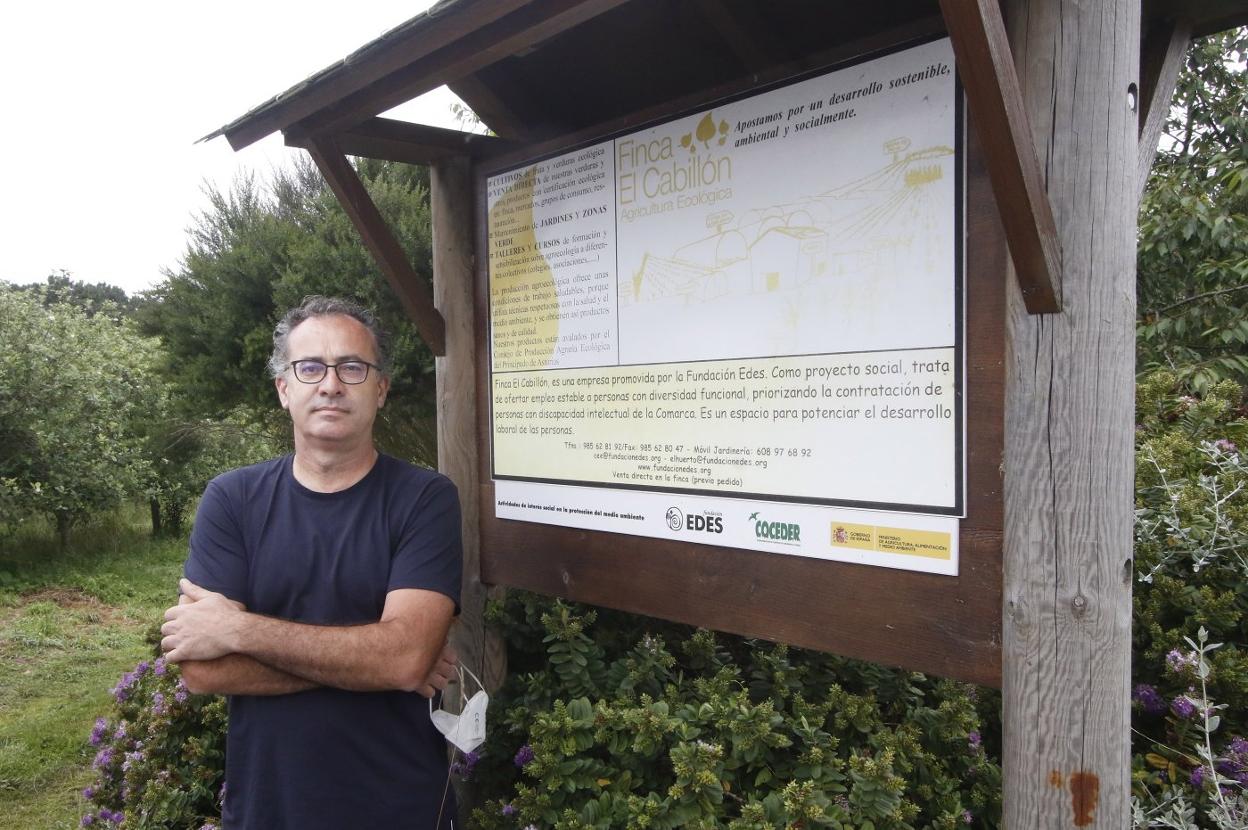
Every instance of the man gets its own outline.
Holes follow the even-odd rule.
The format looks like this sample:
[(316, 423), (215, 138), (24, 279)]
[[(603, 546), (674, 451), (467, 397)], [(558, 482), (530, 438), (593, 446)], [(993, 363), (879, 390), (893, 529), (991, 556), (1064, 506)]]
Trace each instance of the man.
[(460, 515), (455, 487), (443, 476), (378, 453), (372, 441), (373, 422), (389, 390), (385, 337), (372, 315), (354, 302), (311, 296), (276, 325), (271, 367), (279, 400), (293, 421), (295, 454), (224, 474), (209, 483), (196, 516), (179, 604), (165, 612), (162, 647), (169, 661), (179, 663), (190, 691), (230, 695), (223, 822), (226, 830), (449, 828), (455, 811), (448, 781), (445, 742), (430, 723), (428, 698), (447, 683), (456, 659), (443, 645), (458, 604), (461, 566)]

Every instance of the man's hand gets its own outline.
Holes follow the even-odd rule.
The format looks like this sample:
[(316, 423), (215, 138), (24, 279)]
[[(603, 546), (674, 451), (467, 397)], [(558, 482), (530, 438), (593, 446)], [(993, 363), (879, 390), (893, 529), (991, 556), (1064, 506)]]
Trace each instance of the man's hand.
[(179, 585), (182, 596), (179, 604), (168, 609), (164, 615), (165, 622), (161, 629), (162, 637), (161, 648), (169, 662), (177, 663), (186, 660), (212, 660), (235, 652), (236, 634), (244, 622), (245, 606), (220, 594), (206, 590), (185, 579), (181, 579)]
[(416, 692), (427, 698), (431, 698), (439, 691), (443, 691), (446, 687), (457, 675), (458, 656), (448, 642), (442, 649), (429, 674), (422, 685), (416, 688)]

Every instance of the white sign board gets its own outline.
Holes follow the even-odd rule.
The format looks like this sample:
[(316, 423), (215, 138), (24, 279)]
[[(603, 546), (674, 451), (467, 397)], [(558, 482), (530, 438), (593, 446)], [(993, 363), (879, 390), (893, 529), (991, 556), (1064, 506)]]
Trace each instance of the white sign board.
[(964, 514), (961, 116), (950, 43), (941, 38), (491, 176), (487, 181), (492, 451), (497, 517), (950, 574), (957, 573), (957, 517)]

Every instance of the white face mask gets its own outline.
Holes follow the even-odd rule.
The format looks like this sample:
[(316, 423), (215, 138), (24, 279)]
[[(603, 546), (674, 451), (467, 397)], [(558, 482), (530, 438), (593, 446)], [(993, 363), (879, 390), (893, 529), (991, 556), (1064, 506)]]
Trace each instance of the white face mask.
[(432, 697), (429, 702), (431, 720), (437, 730), (453, 745), (465, 753), (473, 751), (484, 742), (486, 733), (486, 715), (489, 698), (477, 676), (463, 667), (457, 667), (462, 698), (465, 684), (464, 673), (468, 673), (480, 688), (467, 702), (462, 708), (461, 714), (456, 715), (441, 709), (436, 710), (432, 709)]

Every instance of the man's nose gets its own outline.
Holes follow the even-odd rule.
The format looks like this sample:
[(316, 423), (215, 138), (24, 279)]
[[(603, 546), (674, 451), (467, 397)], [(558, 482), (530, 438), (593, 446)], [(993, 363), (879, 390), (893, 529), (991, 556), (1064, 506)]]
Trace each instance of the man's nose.
[(318, 385), (318, 392), (324, 394), (343, 394), (345, 386), (337, 375), (337, 367), (327, 367), (326, 373)]

